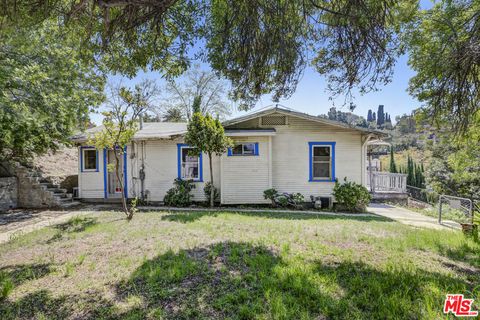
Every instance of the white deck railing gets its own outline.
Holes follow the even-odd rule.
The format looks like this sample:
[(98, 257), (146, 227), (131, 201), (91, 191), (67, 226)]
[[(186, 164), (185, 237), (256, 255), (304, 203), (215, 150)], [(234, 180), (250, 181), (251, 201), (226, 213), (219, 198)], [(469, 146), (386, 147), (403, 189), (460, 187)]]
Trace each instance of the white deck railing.
[(391, 192), (406, 193), (407, 183), (407, 174), (394, 173), (384, 172), (371, 172), (371, 177), (369, 172), (367, 170), (367, 185), (371, 192), (375, 192), (379, 193), (384, 192)]

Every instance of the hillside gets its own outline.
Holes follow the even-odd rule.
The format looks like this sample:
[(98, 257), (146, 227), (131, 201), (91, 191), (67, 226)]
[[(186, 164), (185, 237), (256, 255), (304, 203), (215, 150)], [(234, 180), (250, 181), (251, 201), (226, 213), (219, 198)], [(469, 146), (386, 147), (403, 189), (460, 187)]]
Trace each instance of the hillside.
[(76, 148), (69, 148), (65, 147), (54, 153), (49, 153), (45, 155), (41, 156), (35, 158), (33, 162), (34, 166), (43, 172), (44, 176), (49, 178), (55, 183), (59, 183), (69, 176), (78, 174), (78, 152)]

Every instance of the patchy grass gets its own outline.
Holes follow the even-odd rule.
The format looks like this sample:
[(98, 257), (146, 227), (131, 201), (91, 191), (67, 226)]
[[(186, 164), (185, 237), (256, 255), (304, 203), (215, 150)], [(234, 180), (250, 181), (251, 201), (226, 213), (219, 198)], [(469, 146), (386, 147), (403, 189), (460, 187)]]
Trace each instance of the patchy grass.
[(65, 224), (46, 228), (18, 237), (6, 244), (0, 245), (0, 282), (7, 283), (6, 296), (0, 303), (2, 319), (60, 318), (107, 319), (111, 318), (192, 319), (222, 318), (245, 319), (328, 319), (340, 318), (375, 319), (434, 319), (442, 317), (443, 300), (446, 293), (462, 293), (474, 299), (478, 310), (480, 274), (480, 245), (465, 237), (459, 232), (415, 229), (383, 218), (320, 216), (306, 214), (199, 212), (184, 213), (154, 212), (140, 213), (128, 223), (119, 212), (102, 212), (74, 219)]
[[(457, 209), (453, 208), (447, 204), (442, 204), (442, 220), (449, 220), (454, 221), (458, 223), (471, 223), (472, 219), (470, 215), (464, 210)], [(439, 204), (435, 204), (437, 205), (431, 207), (423, 208), (408, 207), (407, 209), (411, 210), (426, 216), (432, 217), (438, 219), (439, 217)]]

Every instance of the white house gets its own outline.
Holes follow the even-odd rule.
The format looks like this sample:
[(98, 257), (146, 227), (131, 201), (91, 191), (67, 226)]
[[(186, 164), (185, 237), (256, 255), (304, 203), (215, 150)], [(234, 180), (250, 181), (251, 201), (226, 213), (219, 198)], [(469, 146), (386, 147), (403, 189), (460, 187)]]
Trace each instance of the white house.
[[(268, 203), (263, 197), (263, 190), (274, 188), (281, 192), (300, 192), (307, 200), (311, 196), (330, 196), (336, 179), (342, 181), (345, 177), (349, 180), (366, 185), (366, 146), (369, 141), (376, 140), (386, 136), (381, 132), (355, 127), (351, 127), (345, 124), (279, 107), (275, 107), (224, 122), (225, 131), (235, 142), (235, 146), (219, 157), (215, 157), (213, 162), (214, 184), (220, 191), (222, 204), (243, 204)], [(210, 175), (207, 155), (201, 155), (194, 157), (188, 155), (188, 145), (184, 144), (183, 137), (186, 132), (187, 123), (143, 123), (143, 128), (136, 133), (132, 142), (126, 147), (126, 151), (121, 160), (122, 173), (125, 185), (123, 192), (130, 198), (143, 197), (152, 202), (162, 202), (167, 191), (172, 187), (175, 178), (195, 180), (195, 188), (193, 192), (195, 201), (205, 201), (203, 188)], [(102, 201), (119, 197), (122, 191), (116, 183), (115, 174), (107, 171), (107, 164), (114, 162), (113, 150), (99, 150), (87, 145), (88, 135), (102, 128), (97, 126), (83, 134), (74, 137), (73, 141), (79, 145), (79, 197), (85, 200)]]

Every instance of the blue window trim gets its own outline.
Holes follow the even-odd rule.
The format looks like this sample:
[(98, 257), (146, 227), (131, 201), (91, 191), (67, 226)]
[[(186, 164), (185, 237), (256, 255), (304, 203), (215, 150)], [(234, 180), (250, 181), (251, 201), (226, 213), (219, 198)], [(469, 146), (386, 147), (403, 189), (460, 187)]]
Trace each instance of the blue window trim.
[[(80, 171), (83, 172), (99, 172), (99, 165), (98, 150), (94, 149), (96, 148), (93, 146), (81, 146), (80, 149)], [(83, 158), (84, 150), (89, 150), (87, 149), (92, 149), (96, 150), (96, 169), (95, 170), (89, 169), (85, 170), (84, 167), (84, 162)]]
[[(309, 182), (335, 182), (336, 178), (335, 173), (335, 148), (336, 142), (310, 142), (308, 143), (309, 149)], [(313, 176), (313, 147), (316, 146), (330, 146), (331, 148), (331, 173), (332, 175), (331, 179), (314, 179)]]
[(128, 187), (127, 170), (127, 146), (125, 146), (124, 149), (124, 159), (123, 163), (124, 165), (123, 171), (124, 169), (124, 192), (125, 198), (129, 199), (128, 198)]
[[(259, 156), (259, 143), (257, 142), (255, 143), (254, 144), (254, 154), (236, 154), (234, 155), (232, 151), (232, 148), (228, 148), (227, 152), (227, 156)], [(244, 143), (238, 143), (241, 144), (246, 144)]]
[(103, 162), (104, 184), (104, 198), (106, 199), (108, 198), (107, 185), (108, 182), (107, 177), (107, 150), (105, 147), (103, 150)]
[[(181, 161), (182, 157), (181, 152), (182, 148), (189, 147), (191, 147), (187, 144), (179, 143), (177, 145), (177, 175), (178, 179), (183, 180), (181, 176)], [(203, 182), (203, 160), (202, 153), (200, 153), (199, 158), (199, 177), (198, 179), (194, 179), (191, 181), (198, 182)]]
[[(105, 147), (103, 150), (103, 169), (104, 191), (104, 198), (107, 199), (108, 197), (108, 182), (107, 175), (108, 171), (107, 166), (107, 150)], [(124, 149), (124, 155), (123, 153), (124, 161), (123, 169), (124, 179), (124, 194), (127, 199), (128, 197), (128, 188), (127, 167), (127, 146), (125, 146)]]

